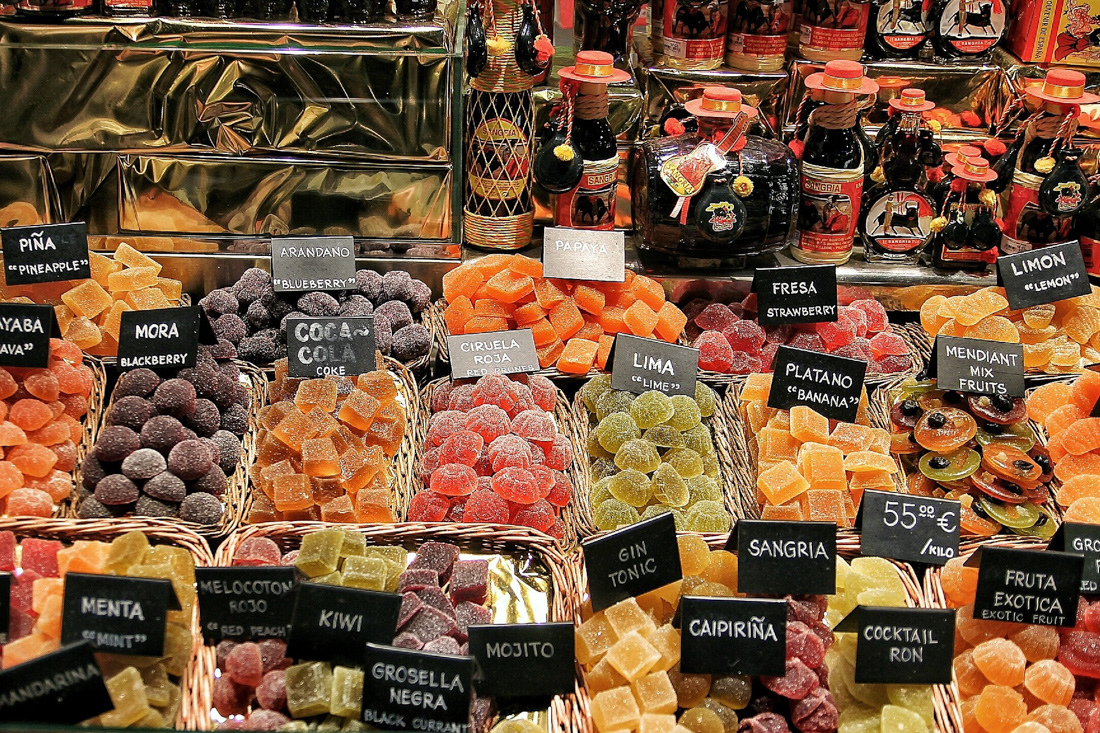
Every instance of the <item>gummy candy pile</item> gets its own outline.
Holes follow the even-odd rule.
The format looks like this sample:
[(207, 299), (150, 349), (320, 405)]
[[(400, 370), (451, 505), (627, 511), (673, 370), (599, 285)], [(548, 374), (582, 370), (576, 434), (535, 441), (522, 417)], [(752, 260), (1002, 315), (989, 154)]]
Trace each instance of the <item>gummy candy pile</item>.
[[(470, 625), (492, 623), (488, 559), (460, 560), (460, 549), (452, 544), (428, 541), (421, 544), (411, 565), (406, 550), (397, 546), (368, 546), (364, 534), (339, 530), (325, 530), (304, 534), (300, 548), (284, 554), (270, 538), (252, 537), (241, 543), (234, 556), (233, 566), (293, 565), (311, 582), (402, 594), (402, 602), (393, 646), (447, 655), (468, 655), (467, 630)], [(312, 720), (319, 730), (362, 730), (361, 713), (364, 676), (361, 668), (306, 661), (295, 662), (285, 656), (286, 645), (282, 640), (270, 639), (253, 642), (222, 641), (217, 647), (219, 675), (213, 683), (213, 703), (218, 714), (226, 719), (218, 730), (277, 730), (295, 720)], [(471, 729), (482, 730), (492, 713), (491, 699), (475, 696), (471, 708)]]
[(749, 434), (749, 448), (757, 467), (757, 499), (763, 519), (790, 521), (835, 521), (840, 527), (852, 527), (864, 490), (895, 491), (893, 477), (900, 469), (889, 453), (890, 435), (884, 430), (870, 427), (866, 412), (866, 392), (854, 424), (831, 420), (804, 406), (795, 406), (790, 411), (767, 407), (772, 381), (771, 374), (754, 374), (744, 383), (739, 396), (741, 413)]
[(1044, 427), (1048, 440), (1046, 447), (1054, 467), (1053, 474), (1057, 480), (1055, 499), (1064, 511), (1063, 521), (1081, 523), (1100, 523), (1100, 418), (1091, 417), (1092, 411), (1100, 395), (1100, 373), (1085, 369), (1073, 382), (1051, 382), (1037, 387), (1027, 399), (1027, 416)]
[(1, 649), (4, 670), (59, 649), (65, 573), (104, 574), (171, 581), (183, 610), (167, 611), (164, 656), (159, 659), (110, 654), (96, 655), (115, 709), (84, 724), (112, 727), (174, 728), (181, 697), (180, 680), (192, 658), (192, 617), (196, 598), (194, 560), (188, 550), (168, 545), (151, 545), (144, 533), (135, 530), (119, 536), (111, 542), (77, 541), (66, 547), (60, 541), (24, 538), (17, 549), (14, 534), (0, 531), (0, 572), (12, 572), (10, 641)]
[(242, 382), (239, 368), (229, 359), (215, 358), (219, 347), (200, 346), (195, 368), (181, 369), (174, 378), (164, 379), (145, 367), (123, 373), (116, 384), (104, 426), (81, 465), (82, 492), (77, 509), (80, 518), (108, 518), (129, 514), (154, 517), (175, 517), (202, 525), (218, 525), (226, 509), (222, 498), (241, 457), (243, 436), (248, 432), (251, 394)]
[(82, 419), (87, 412), (94, 381), (92, 370), (83, 363), (83, 352), (72, 343), (58, 339), (50, 339), (50, 359), (47, 369), (14, 368), (0, 369), (0, 449), (3, 453), (0, 463), (0, 515), (50, 517), (56, 504), (69, 497), (75, 487), (71, 473), (76, 466), (78, 447), (83, 438)]
[(895, 392), (889, 415), (892, 430), (891, 451), (899, 456), (908, 473), (906, 481), (908, 493), (956, 499), (961, 502), (960, 524), (963, 533), (988, 537), (1005, 529), (1025, 536), (1050, 537), (1057, 523), (1042, 505), (1050, 499), (1048, 485), (1053, 476), (1050, 454), (1038, 442), (1028, 422), (1024, 399), (938, 390), (935, 381), (905, 380)]
[[(876, 733), (889, 731), (897, 733), (925, 733), (938, 729), (934, 724), (932, 688), (924, 685), (886, 685), (855, 682), (856, 633), (837, 633), (835, 642), (824, 655), (829, 687), (840, 713), (838, 731), (845, 733)], [(857, 606), (906, 607), (908, 595), (896, 569), (887, 559), (874, 557), (860, 557), (852, 560), (850, 567), (841, 558), (837, 559), (837, 594), (830, 597), (824, 623), (831, 629)]]
[(673, 515), (677, 530), (700, 532), (724, 532), (730, 530), (731, 520), (724, 504), (718, 461), (711, 429), (703, 419), (713, 417), (716, 407), (716, 395), (707, 385), (697, 381), (694, 396), (678, 395), (669, 397), (659, 391), (649, 391), (640, 395), (612, 389), (610, 375), (598, 375), (585, 384), (579, 393), (589, 411), (590, 426), (587, 441), (591, 477), (590, 502), (596, 527), (601, 530), (611, 530), (668, 512)]
[(968, 295), (949, 297), (934, 295), (925, 300), (920, 309), (921, 324), (930, 335), (960, 336), (1023, 344), (1024, 364), (1027, 369), (1051, 373), (1078, 373), (1087, 365), (1100, 362), (1100, 288), (1092, 286), (1092, 294), (1020, 310), (1009, 310), (1003, 288), (984, 288)]
[(788, 610), (786, 671), (782, 677), (721, 676), (704, 674), (685, 674), (680, 671), (681, 634), (672, 621), (681, 596), (733, 597), (737, 586), (737, 556), (724, 550), (711, 551), (699, 536), (681, 535), (677, 538), (684, 578), (679, 581), (588, 615), (575, 632), (576, 659), (583, 665), (585, 684), (592, 698), (592, 717), (597, 731), (666, 731), (670, 733), (723, 733), (736, 730), (745, 733), (831, 733), (838, 728), (837, 706), (825, 683), (829, 671), (825, 664), (826, 650), (833, 642), (832, 634), (824, 624), (825, 600), (819, 596), (787, 596)]
[(376, 346), (379, 351), (404, 363), (410, 363), (426, 355), (431, 345), (430, 333), (414, 318), (431, 303), (431, 290), (426, 284), (399, 270), (382, 275), (372, 270), (357, 270), (355, 290), (329, 293), (319, 291), (278, 293), (274, 291), (270, 272), (257, 268), (249, 268), (233, 286), (213, 290), (198, 302), (211, 321), (216, 334), (237, 346), (240, 358), (259, 364), (268, 364), (287, 356), (286, 343), (287, 320), (301, 317), (336, 316), (374, 316)]
[(869, 375), (891, 374), (909, 370), (912, 366), (909, 346), (902, 337), (893, 331), (884, 308), (878, 301), (871, 299), (854, 300), (848, 305), (840, 305), (837, 322), (761, 327), (756, 320), (756, 294), (752, 293), (741, 302), (728, 305), (695, 298), (683, 307), (690, 320), (685, 332), (700, 351), (699, 368), (723, 373), (742, 374), (770, 372), (776, 351), (783, 345), (866, 361)]
[(544, 368), (556, 364), (559, 371), (585, 375), (592, 367), (604, 370), (615, 334), (623, 333), (675, 343), (681, 334), (687, 317), (667, 299), (660, 283), (625, 269), (624, 283), (545, 279), (541, 262), (522, 255), (492, 254), (464, 264), (443, 276), (443, 294), (448, 304), (444, 316), (448, 332), (454, 335), (531, 328), (540, 364)]
[(276, 362), (276, 380), (268, 389), (272, 404), (260, 409), (257, 462), (248, 472), (253, 484), (261, 490), (252, 492), (253, 503), (246, 521), (253, 523), (281, 520), (320, 520), (332, 522), (396, 522), (391, 505), (390, 460), (396, 455), (405, 433), (406, 416), (393, 374), (380, 370), (350, 378), (301, 379), (288, 377), (286, 359)]
[(91, 279), (0, 287), (3, 302), (53, 303), (62, 335), (88, 353), (101, 356), (113, 356), (117, 353), (121, 314), (126, 311), (158, 309), (178, 305), (182, 292), (182, 283), (178, 280), (159, 277), (162, 267), (159, 263), (127, 244), (121, 243), (111, 258), (89, 251)]
[(495, 373), (479, 378), (476, 383), (455, 384), (449, 381), (439, 384), (431, 395), (432, 414), (425, 440), (425, 451), (416, 469), (423, 487), (410, 502), (408, 521), (438, 522), (443, 521), (480, 522), (527, 526), (561, 539), (565, 531), (559, 513), (572, 500), (573, 484), (565, 472), (574, 461), (570, 440), (560, 432), (552, 414), (559, 390), (550, 380), (538, 375), (512, 377)]
[(954, 558), (941, 570), (940, 579), (949, 606), (957, 608), (954, 674), (961, 697), (961, 712), (966, 731), (997, 733), (1082, 733), (1100, 724), (1100, 708), (1095, 701), (1097, 693), (1096, 681), (1100, 676), (1100, 627), (1095, 621), (1100, 615), (1100, 604), (1081, 599), (1078, 608), (1076, 628), (1070, 629), (974, 619), (973, 603), (977, 586), (978, 568), (963, 567), (964, 558)]

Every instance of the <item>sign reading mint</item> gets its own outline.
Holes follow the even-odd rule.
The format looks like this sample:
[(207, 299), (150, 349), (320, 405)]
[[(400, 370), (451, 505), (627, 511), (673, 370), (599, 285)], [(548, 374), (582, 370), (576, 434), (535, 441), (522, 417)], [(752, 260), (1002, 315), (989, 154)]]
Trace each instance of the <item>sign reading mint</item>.
[(225, 639), (246, 640), (257, 640), (265, 638), (278, 638), (285, 639), (288, 635), (293, 613), (294, 595), (298, 585), (295, 567), (209, 567), (196, 569), (196, 581), (202, 631), (205, 643), (212, 644)]
[(670, 344), (653, 338), (643, 338), (619, 333), (615, 337), (610, 358), (612, 365), (612, 388), (624, 390), (639, 394), (653, 389), (668, 395), (681, 395), (694, 396), (695, 392), (699, 353), (698, 349)]
[(739, 520), (727, 541), (726, 550), (737, 552), (739, 561), (737, 591), (748, 595), (771, 594), (787, 595), (814, 594), (832, 595), (836, 590), (836, 524), (829, 522), (793, 522), (762, 520)]
[(373, 316), (353, 317), (304, 317), (287, 319), (288, 375), (295, 378), (322, 378), (326, 376), (354, 376), (376, 370), (376, 342)]
[(462, 335), (452, 335), (447, 337), (452, 379), (478, 378), (492, 372), (498, 372), (506, 374), (538, 371), (540, 367), (531, 329)]
[[(84, 642), (65, 646), (55, 651), (7, 669), (0, 671), (0, 719), (7, 723), (32, 723), (74, 726), (83, 721), (113, 710), (114, 706), (90, 644)], [(105, 721), (103, 725), (113, 725), (111, 721)]]
[(931, 362), (928, 369), (929, 375), (935, 377), (939, 389), (994, 395), (1000, 394), (1015, 398), (1025, 396), (1023, 345), (962, 337), (936, 336)]
[(470, 733), (469, 721), (474, 660), (468, 656), (451, 656), (372, 644), (366, 646), (364, 670), (366, 679), (363, 689), (361, 721), (383, 730), (439, 731), (449, 733)]
[(757, 295), (758, 319), (761, 326), (810, 323), (835, 322), (838, 318), (838, 306), (836, 268), (833, 264), (755, 269), (753, 288)]
[(7, 285), (19, 285), (91, 278), (86, 227), (83, 222), (0, 229), (0, 243), (3, 251), (5, 276)]
[(857, 525), (862, 529), (862, 552), (866, 555), (883, 557), (910, 562), (943, 565), (958, 554), (960, 541), (960, 501), (880, 491), (868, 491), (863, 494)]
[(65, 580), (62, 613), (61, 641), (66, 644), (81, 641), (90, 642), (97, 652), (141, 656), (162, 656), (164, 652), (166, 616), (171, 602), (176, 599), (170, 580), (72, 573), (67, 573)]
[(669, 512), (653, 518), (585, 541), (582, 545), (589, 582), (593, 612), (600, 611), (628, 598), (637, 596), (681, 579), (682, 573), (674, 519)]
[(858, 360), (779, 345), (774, 362), (774, 375), (767, 407), (786, 409), (799, 405), (804, 405), (831, 419), (849, 422), (854, 422), (862, 396), (867, 366), (866, 361)]
[(53, 307), (48, 305), (39, 305), (6, 303), (0, 305), (0, 366), (13, 367), (46, 368), (49, 363), (49, 342), (51, 337), (57, 330), (55, 325), (56, 319)]
[(118, 356), (118, 365), (123, 370), (142, 368), (168, 368), (177, 369), (195, 367), (203, 315), (200, 306), (190, 306), (139, 311), (124, 311), (121, 316)]
[(353, 238), (349, 237), (280, 237), (271, 239), (271, 267), (273, 288), (277, 292), (350, 290), (355, 287), (355, 246)]
[(566, 279), (611, 282), (623, 282), (625, 278), (625, 257), (624, 234), (620, 231), (602, 231), (547, 227), (544, 232), (543, 243), (543, 277)]
[(1010, 308), (1017, 310), (1090, 294), (1091, 288), (1079, 241), (1070, 241), (1016, 254), (1002, 255), (997, 258), (998, 277), (1005, 289)]

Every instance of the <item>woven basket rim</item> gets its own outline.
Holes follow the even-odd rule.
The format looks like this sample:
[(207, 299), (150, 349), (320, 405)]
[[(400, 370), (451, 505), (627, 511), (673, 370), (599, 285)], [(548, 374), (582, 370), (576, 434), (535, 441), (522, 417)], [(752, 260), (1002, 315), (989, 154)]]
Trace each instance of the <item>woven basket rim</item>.
[[(730, 414), (725, 405), (725, 397), (722, 393), (722, 385), (707, 384), (715, 393), (715, 410), (711, 417), (704, 420), (710, 429), (717, 457), (724, 506), (731, 519), (731, 524), (746, 516), (742, 504), (741, 494), (744, 489), (740, 485), (748, 467), (746, 451), (731, 442), (735, 431), (735, 422), (739, 422), (739, 417)], [(582, 482), (584, 487), (579, 503), (581, 538), (585, 539), (601, 533), (594, 523), (593, 510), (590, 504), (590, 494), (593, 484), (590, 471), (591, 461), (587, 449), (587, 440), (592, 416), (578, 391), (573, 400), (573, 413), (574, 444), (581, 447)]]
[(102, 422), (106, 409), (107, 379), (103, 359), (84, 353), (82, 362), (90, 367), (93, 377), (93, 388), (88, 400), (88, 411), (82, 419), (82, 438), (77, 446), (76, 465), (71, 473), (74, 484), (74, 490), (54, 508), (53, 518), (76, 519), (76, 509), (82, 478), (82, 462), (94, 445), (102, 426)]
[[(449, 542), (467, 548), (482, 545), (508, 545), (531, 552), (543, 563), (549, 573), (553, 591), (550, 606), (550, 622), (573, 622), (575, 591), (566, 556), (555, 540), (544, 534), (527, 528), (509, 525), (405, 522), (393, 524), (336, 524), (321, 522), (272, 522), (238, 528), (225, 539), (219, 547), (212, 564), (218, 567), (228, 567), (241, 543), (251, 538), (261, 537), (272, 539), (282, 546), (288, 542), (295, 542), (311, 532), (329, 529), (358, 532), (375, 544), (399, 545), (412, 542), (418, 545), (425, 541)], [(573, 720), (575, 700), (580, 693), (580, 681), (578, 677), (573, 695), (554, 697), (550, 708), (551, 730), (562, 733), (577, 730), (566, 722)], [(210, 728), (210, 706), (186, 721), (191, 729), (206, 730)], [(216, 659), (206, 679), (194, 681), (205, 688), (203, 699), (211, 700)], [(213, 647), (206, 647), (213, 655)]]
[[(107, 541), (132, 531), (141, 531), (155, 544), (170, 544), (187, 550), (194, 560), (196, 567), (211, 567), (214, 563), (214, 558), (206, 539), (190, 529), (162, 519), (136, 517), (101, 519), (0, 517), (0, 531), (12, 531), (15, 535), (58, 540), (71, 543), (80, 540), (94, 540)], [(200, 678), (213, 676), (214, 652), (203, 647), (198, 604), (196, 600), (191, 621), (193, 641), (190, 660), (184, 673), (179, 680), (181, 700), (175, 723), (176, 728), (184, 729), (198, 710), (209, 710), (211, 703), (211, 690), (196, 683)]]
[[(263, 371), (252, 363), (234, 359), (230, 363), (235, 364), (247, 381), (251, 401), (248, 420), (248, 428), (241, 439), (242, 449), (241, 456), (233, 473), (227, 477), (227, 488), (221, 499), (226, 509), (217, 525), (203, 525), (175, 518), (160, 518), (161, 520), (192, 531), (204, 537), (219, 538), (226, 535), (238, 526), (243, 517), (244, 494), (247, 480), (246, 472), (253, 460), (252, 455), (255, 449), (255, 438), (260, 407), (267, 401), (267, 380)], [(103, 407), (99, 420), (100, 424), (96, 434), (106, 426), (106, 420), (115, 401), (115, 393), (113, 389), (110, 398)], [(72, 518), (76, 518), (80, 502), (74, 498), (70, 510)]]
[[(570, 478), (574, 491), (569, 504), (558, 514), (564, 528), (564, 535), (560, 543), (567, 549), (576, 545), (582, 535), (583, 526), (583, 515), (578, 507), (578, 496), (586, 494), (586, 474), (583, 467), (585, 451), (582, 444), (576, 443), (576, 435), (572, 426), (575, 416), (563, 391), (558, 386), (553, 415), (558, 433), (562, 434), (570, 443), (574, 457), (570, 465), (563, 473)], [(426, 450), (425, 442), (429, 423), (432, 416), (431, 405), (435, 389), (452, 380), (448, 377), (443, 377), (429, 382), (420, 389), (416, 422), (420, 431), (420, 438), (414, 448), (406, 491), (401, 498), (399, 516), (406, 521), (411, 500), (422, 488), (417, 470), (417, 466)], [(483, 526), (476, 523), (460, 523), (475, 526)]]
[[(398, 520), (403, 518), (398, 497), (406, 490), (403, 485), (410, 479), (413, 448), (420, 440), (415, 419), (411, 421), (408, 409), (406, 409), (404, 434), (394, 457), (390, 461), (394, 468), (391, 478), (391, 508)], [(266, 380), (262, 404), (256, 410), (256, 421), (250, 425), (253, 436), (253, 443), (245, 470), (238, 524), (232, 529), (257, 525), (249, 523), (247, 518), (256, 492), (261, 490), (253, 482), (251, 469), (257, 464), (259, 444), (257, 437), (259, 430), (258, 414), (261, 408), (270, 405), (270, 389), (274, 384), (274, 380)], [(390, 372), (397, 378), (408, 406), (415, 406), (419, 392), (415, 378), (410, 370), (398, 361), (381, 354), (378, 363), (379, 370)]]

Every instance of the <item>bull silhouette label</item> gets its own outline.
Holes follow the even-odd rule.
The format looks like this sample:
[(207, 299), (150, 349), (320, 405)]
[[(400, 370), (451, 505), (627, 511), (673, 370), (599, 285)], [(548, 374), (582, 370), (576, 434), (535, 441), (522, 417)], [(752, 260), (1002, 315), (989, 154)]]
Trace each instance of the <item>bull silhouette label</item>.
[(665, 55), (678, 59), (696, 61), (719, 59), (723, 57), (727, 25), (727, 4), (718, 0), (668, 0), (664, 5), (662, 45)]
[(800, 44), (809, 47), (830, 50), (849, 50), (862, 47), (867, 28), (870, 7), (868, 3), (853, 2), (853, 0), (804, 0), (802, 22), (800, 29)]
[(581, 229), (602, 230), (614, 229), (617, 188), (617, 175), (619, 159), (616, 157), (601, 161), (585, 161), (584, 170), (581, 180), (573, 190), (557, 197), (555, 225)]
[(786, 47), (786, 39), (791, 23), (793, 12), (791, 0), (736, 0), (730, 5), (729, 32), (727, 43), (727, 52), (740, 55), (761, 56), (783, 55)]
[(876, 245), (887, 251), (894, 253), (906, 253), (923, 247), (931, 235), (931, 221), (934, 215), (933, 208), (927, 199), (915, 192), (896, 191), (887, 193), (873, 200), (869, 205), (864, 222), (864, 234)]
[(797, 213), (796, 234), (799, 248), (810, 252), (831, 253), (849, 251), (856, 232), (862, 192), (863, 176), (861, 170), (843, 172), (853, 180), (825, 180), (803, 172), (799, 207)]
[(938, 20), (939, 33), (951, 44), (961, 51), (968, 53), (979, 53), (992, 47), (1004, 32), (1006, 23), (1005, 0), (949, 0), (944, 4), (942, 13)]
[(923, 16), (922, 0), (878, 0), (876, 19), (876, 29), (881, 39), (891, 47), (901, 50), (908, 50), (920, 44), (927, 31)]

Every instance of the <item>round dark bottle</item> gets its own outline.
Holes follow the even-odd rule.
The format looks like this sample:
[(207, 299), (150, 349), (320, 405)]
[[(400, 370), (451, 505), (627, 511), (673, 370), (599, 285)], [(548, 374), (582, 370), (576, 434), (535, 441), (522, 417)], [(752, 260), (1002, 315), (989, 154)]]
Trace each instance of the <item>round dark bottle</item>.
[(947, 161), (959, 163), (951, 166), (951, 182), (941, 208), (945, 226), (934, 236), (931, 246), (933, 266), (938, 268), (973, 271), (984, 271), (994, 260), (1003, 237), (996, 221), (998, 201), (996, 195), (986, 186), (998, 176), (984, 158), (948, 154)]
[(882, 59), (893, 59), (916, 58), (928, 38), (928, 30), (923, 9), (923, 0), (871, 0), (867, 36), (867, 48), (876, 57)]
[(1005, 33), (1007, 22), (1006, 0), (937, 0), (933, 4), (927, 22), (935, 49), (942, 56), (953, 58), (982, 56), (988, 54)]

